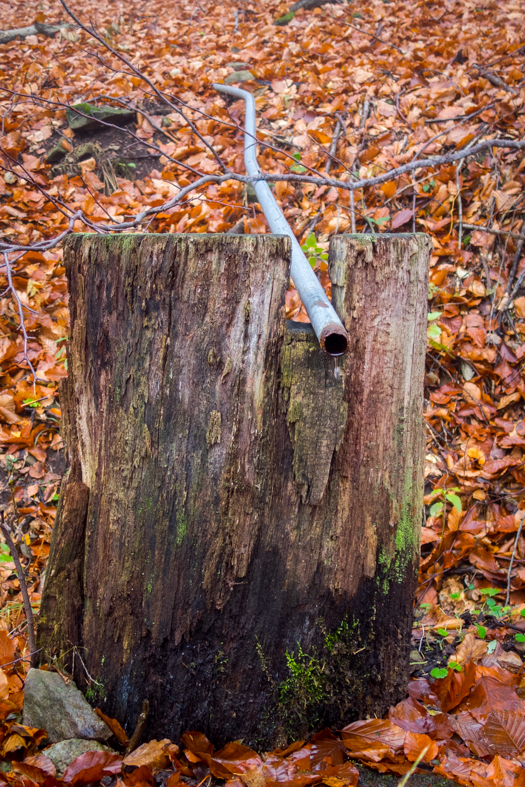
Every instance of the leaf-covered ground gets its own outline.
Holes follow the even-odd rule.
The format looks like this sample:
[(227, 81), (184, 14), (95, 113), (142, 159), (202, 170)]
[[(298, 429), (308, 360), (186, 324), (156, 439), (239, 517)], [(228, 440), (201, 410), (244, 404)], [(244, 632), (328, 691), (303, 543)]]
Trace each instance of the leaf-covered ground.
[[(354, 785), (358, 776), (348, 756), (401, 775), (414, 763), (466, 785), (525, 785), (525, 685), (522, 656), (525, 651), (525, 439), (523, 359), (525, 355), (525, 250), (520, 237), (525, 230), (525, 158), (523, 151), (489, 146), (472, 156), (468, 151), (481, 141), (524, 139), (524, 10), (521, 3), (489, 0), (410, 3), (366, 0), (299, 11), (285, 25), (273, 25), (289, 8), (284, 2), (123, 2), (91, 0), (72, 6), (86, 24), (93, 22), (113, 53), (73, 24), (50, 39), (38, 34), (0, 46), (0, 231), (3, 242), (33, 246), (29, 251), (12, 252), (1, 270), (0, 369), (0, 436), (3, 477), (2, 505), (26, 569), (33, 608), (38, 608), (64, 459), (57, 385), (67, 373), (64, 343), (68, 333), (67, 291), (58, 237), (70, 227), (80, 232), (111, 221), (118, 224), (147, 208), (161, 205), (201, 175), (219, 173), (218, 157), (235, 172), (243, 174), (243, 101), (226, 101), (211, 86), (225, 80), (255, 93), (263, 171), (270, 173), (306, 173), (346, 181), (373, 177), (412, 161), (465, 150), (461, 160), (407, 172), (353, 193), (327, 184), (275, 182), (275, 193), (298, 237), (308, 244), (313, 264), (329, 291), (324, 255), (332, 234), (344, 232), (425, 231), (432, 236), (425, 418), (428, 424), (425, 513), (409, 695), (386, 719), (355, 722), (338, 735), (324, 734), (263, 758), (236, 743), (217, 754), (203, 736), (191, 733), (177, 746), (146, 751), (142, 770), (118, 776), (127, 784), (152, 783), (152, 772), (172, 770), (169, 787), (180, 781), (227, 777), (231, 785), (294, 784)], [(1, 779), (28, 787), (52, 777), (49, 762), (34, 759), (42, 734), (21, 726), (14, 715), (21, 707), (28, 646), (19, 583), (5, 545), (0, 543), (0, 744), (0, 757), (15, 763)], [(231, 180), (205, 185), (142, 226), (152, 232), (267, 232), (263, 216), (245, 185)], [(134, 122), (120, 129), (106, 124), (83, 133), (70, 129), (64, 107), (80, 102), (133, 108)], [(0, 7), (0, 29), (70, 20), (59, 2), (10, 0)], [(78, 764), (63, 780), (81, 785), (121, 771), (120, 762), (100, 757)], [(160, 99), (150, 85), (184, 102), (186, 119)], [(307, 319), (292, 287), (287, 296), (288, 317)], [(119, 52), (150, 80), (149, 86), (121, 64)], [(59, 144), (67, 156), (54, 165), (46, 159)], [(136, 720), (120, 720), (130, 732)]]

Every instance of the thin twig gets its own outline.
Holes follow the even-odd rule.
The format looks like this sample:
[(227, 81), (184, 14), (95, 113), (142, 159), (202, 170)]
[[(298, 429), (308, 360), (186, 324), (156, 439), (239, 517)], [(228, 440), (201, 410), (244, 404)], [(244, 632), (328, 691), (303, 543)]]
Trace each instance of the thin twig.
[(463, 165), (463, 158), (456, 167), (456, 183), (457, 193), (458, 215), (458, 250), (461, 250), (462, 239), (463, 223), (463, 217), (462, 202), (461, 193), (460, 172)]
[[(4, 511), (0, 512), (0, 529), (5, 539), (8, 546), (15, 565), (22, 595), (24, 607), (28, 625), (28, 643), (31, 654), (31, 667), (37, 667), (38, 663), (37, 654), (33, 613), (31, 605), (25, 576), (19, 556), (18, 551), (12, 539), (10, 529), (5, 522)], [(16, 504), (15, 509), (16, 513)]]
[(524, 511), (521, 518), (515, 541), (507, 574), (507, 584), (506, 599), (505, 606), (508, 606), (510, 597), (511, 576), (514, 560), (522, 530), (525, 517), (525, 511)]
[(511, 292), (512, 287), (522, 253), (525, 240), (525, 221), (523, 221), (522, 228), (519, 240), (517, 246), (515, 255), (513, 261), (509, 276), (507, 287), (507, 292)]
[(521, 234), (513, 233), (506, 230), (493, 229), (486, 226), (463, 223), (463, 228), (466, 229), (489, 233), (498, 236), (504, 236), (520, 240), (524, 236)]
[[(380, 43), (386, 46), (390, 46), (397, 51), (402, 55), (406, 54), (399, 48), (395, 45), (380, 38), (376, 35), (365, 30), (344, 20), (336, 20), (341, 22), (346, 26), (351, 28), (365, 35), (370, 37)], [(332, 15), (326, 14), (333, 19), (336, 19)]]
[[(12, 665), (28, 659), (33, 657), (43, 650), (43, 647), (30, 653), (26, 655), (13, 660), (13, 661), (2, 664), (2, 669), (7, 666), (11, 666)], [(35, 666), (32, 663), (31, 666)]]
[(139, 744), (145, 729), (149, 713), (149, 702), (146, 698), (142, 704), (142, 710), (139, 716), (136, 727), (130, 739), (127, 747), (125, 751), (124, 758), (133, 752), (137, 748)]
[(415, 773), (420, 762), (428, 751), (429, 746), (427, 744), (419, 753), (416, 759), (409, 770), (398, 784), (398, 787), (405, 787), (407, 783), (409, 778)]

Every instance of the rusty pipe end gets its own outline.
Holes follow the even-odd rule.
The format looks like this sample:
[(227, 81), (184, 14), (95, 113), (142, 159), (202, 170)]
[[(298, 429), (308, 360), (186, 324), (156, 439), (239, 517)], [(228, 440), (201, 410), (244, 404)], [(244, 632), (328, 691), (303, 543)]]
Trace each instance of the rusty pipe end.
[(336, 323), (332, 322), (324, 326), (319, 339), (321, 347), (327, 354), (333, 357), (338, 357), (343, 355), (347, 352), (349, 344), (349, 338), (345, 329)]

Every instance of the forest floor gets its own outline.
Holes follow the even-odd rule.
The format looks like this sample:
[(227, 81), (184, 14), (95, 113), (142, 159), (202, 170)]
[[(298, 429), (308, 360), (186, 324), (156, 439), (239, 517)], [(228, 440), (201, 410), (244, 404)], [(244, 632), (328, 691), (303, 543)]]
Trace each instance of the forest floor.
[[(348, 757), (387, 773), (408, 774), (417, 760), (419, 774), (436, 773), (466, 785), (525, 786), (525, 488), (525, 247), (525, 156), (522, 150), (490, 147), (472, 156), (468, 150), (481, 140), (525, 138), (525, 13), (521, 2), (482, 0), (360, 0), (287, 14), (286, 2), (185, 0), (176, 4), (90, 0), (73, 7), (86, 24), (94, 22), (102, 37), (99, 43), (73, 23), (50, 38), (36, 33), (0, 46), (0, 233), (5, 241), (33, 247), (3, 267), (0, 318), (0, 432), (3, 511), (13, 530), (37, 615), (64, 462), (58, 384), (67, 373), (68, 300), (60, 244), (37, 245), (66, 231), (73, 212), (81, 210), (88, 221), (121, 223), (140, 210), (163, 203), (200, 174), (217, 170), (209, 143), (234, 171), (243, 173), (243, 101), (225, 101), (211, 86), (225, 80), (255, 93), (263, 171), (304, 173), (310, 168), (334, 178), (370, 178), (415, 159), (466, 150), (460, 161), (407, 173), (354, 193), (333, 186), (277, 182), (274, 191), (297, 236), (308, 245), (312, 262), (329, 292), (325, 255), (331, 235), (344, 232), (421, 231), (432, 236), (425, 413), (428, 428), (425, 511), (408, 696), (382, 720), (355, 722), (338, 735), (327, 733), (263, 758), (237, 743), (217, 754), (203, 737), (183, 740), (178, 755), (171, 753), (171, 783), (229, 777), (231, 786), (269, 784), (345, 786), (359, 778)], [(35, 760), (40, 735), (19, 724), (28, 649), (27, 626), (17, 577), (6, 543), (0, 542), (0, 757), (12, 763), (0, 780), (28, 786), (51, 779), (49, 761)], [(203, 186), (184, 202), (150, 219), (149, 232), (267, 232), (264, 218), (245, 185), (231, 181)], [(56, 0), (9, 0), (0, 7), (0, 29), (71, 21)], [(133, 124), (73, 130), (64, 108), (79, 101), (133, 107)], [(117, 61), (120, 52), (161, 91), (185, 101), (192, 127)], [(140, 775), (122, 772), (125, 784), (152, 784), (159, 767), (158, 749), (145, 747)], [(88, 773), (81, 762), (70, 779), (81, 785), (117, 772), (101, 752)], [(287, 317), (306, 321), (295, 289), (287, 293)], [(74, 231), (84, 231), (86, 225), (72, 219)]]

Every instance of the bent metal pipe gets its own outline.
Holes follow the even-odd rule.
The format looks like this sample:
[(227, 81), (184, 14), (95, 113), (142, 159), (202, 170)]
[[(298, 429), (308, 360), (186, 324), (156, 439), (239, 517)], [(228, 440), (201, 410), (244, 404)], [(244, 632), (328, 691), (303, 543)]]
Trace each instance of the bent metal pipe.
[[(254, 182), (255, 191), (260, 205), (272, 232), (277, 234), (286, 235), (291, 239), (292, 246), (291, 265), (291, 277), (308, 315), (321, 347), (328, 355), (336, 357), (344, 354), (348, 350), (349, 337), (341, 321), (308, 261), (266, 182), (261, 180)], [(256, 122), (255, 102), (253, 96), (248, 91), (220, 84), (213, 84), (216, 90), (244, 100), (246, 105), (245, 118), (245, 144), (244, 155), (246, 170), (251, 177), (261, 174), (257, 159)]]

